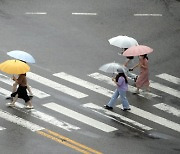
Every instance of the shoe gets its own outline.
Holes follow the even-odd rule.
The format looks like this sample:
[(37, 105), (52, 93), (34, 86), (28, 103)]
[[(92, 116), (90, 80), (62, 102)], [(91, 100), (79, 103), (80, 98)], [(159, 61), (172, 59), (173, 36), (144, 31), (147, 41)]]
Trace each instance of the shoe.
[(104, 108), (109, 110), (113, 110), (113, 107), (107, 106), (109, 105), (104, 105)]
[(6, 97), (6, 100), (13, 99), (13, 97), (9, 96), (10, 97)]
[(33, 109), (35, 107), (31, 106), (25, 106), (26, 109)]
[(132, 109), (130, 108), (122, 108), (121, 110), (125, 111), (130, 110)]
[(134, 79), (134, 82), (136, 82), (138, 77), (137, 75)]
[(5, 104), (9, 107), (15, 107), (15, 104), (9, 103)]
[(132, 95), (136, 95), (141, 93), (137, 91), (132, 93), (134, 94)]

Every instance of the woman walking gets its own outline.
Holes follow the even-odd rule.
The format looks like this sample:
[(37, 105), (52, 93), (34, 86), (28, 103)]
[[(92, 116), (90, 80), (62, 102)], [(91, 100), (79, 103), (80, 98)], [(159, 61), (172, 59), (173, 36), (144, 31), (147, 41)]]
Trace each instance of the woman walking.
[(117, 70), (118, 73), (115, 78), (112, 79), (115, 83), (117, 87), (117, 88), (114, 93), (109, 102), (107, 105), (104, 105), (105, 108), (108, 109), (112, 110), (114, 106), (119, 95), (120, 95), (120, 97), (122, 104), (123, 108), (122, 109), (123, 111), (130, 110), (129, 103), (126, 97), (126, 92), (128, 89), (128, 82), (125, 74), (124, 73), (123, 68), (122, 70), (121, 68)]
[(25, 108), (30, 109), (32, 109), (33, 108), (30, 97), (28, 96), (27, 91), (27, 83), (26, 74), (20, 74), (17, 80), (15, 76), (13, 76), (13, 80), (19, 85), (17, 91), (10, 95), (13, 97), (13, 101), (10, 103), (7, 104), (10, 106), (15, 106), (15, 102), (16, 102), (18, 98), (20, 98), (24, 99), (25, 103), (27, 104)]
[(150, 91), (149, 84), (150, 84), (149, 81), (149, 74), (148, 59), (147, 54), (146, 54), (139, 56), (139, 63), (132, 68), (128, 70), (132, 71), (137, 67), (141, 68), (140, 69), (140, 74), (137, 79), (136, 84), (137, 89), (135, 93), (136, 94), (140, 93), (139, 92), (139, 89), (145, 87), (146, 87), (146, 90), (149, 91)]

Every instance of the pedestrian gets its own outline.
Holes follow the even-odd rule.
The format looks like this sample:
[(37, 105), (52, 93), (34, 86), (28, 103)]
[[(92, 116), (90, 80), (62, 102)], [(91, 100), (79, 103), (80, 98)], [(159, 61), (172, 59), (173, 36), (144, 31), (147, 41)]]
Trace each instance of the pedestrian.
[[(133, 67), (134, 56), (127, 56), (126, 59), (125, 63), (123, 65), (123, 69), (126, 76), (133, 80), (134, 80), (135, 83), (136, 81), (138, 76), (134, 74), (129, 71), (129, 68)], [(124, 51), (123, 52), (127, 50), (129, 48), (124, 48)]]
[[(13, 99), (13, 96), (12, 96), (15, 91), (16, 93), (18, 84), (17, 82), (14, 82), (12, 88), (12, 92), (10, 96), (6, 97), (6, 99)], [(27, 83), (27, 89), (29, 93), (29, 97), (32, 98), (33, 96), (33, 94), (29, 85)]]
[(11, 103), (8, 103), (8, 105), (13, 107), (14, 105), (15, 107), (15, 102), (16, 102), (18, 98), (20, 98), (24, 99), (24, 100), (26, 104), (25, 108), (30, 109), (32, 109), (33, 108), (32, 103), (30, 98), (27, 94), (27, 81), (26, 74), (20, 74), (17, 80), (15, 76), (14, 75), (12, 79), (19, 85), (17, 89), (17, 91), (12, 94), (13, 99)]
[(145, 87), (146, 87), (146, 90), (149, 91), (150, 91), (149, 84), (150, 84), (149, 79), (149, 69), (148, 62), (148, 58), (147, 54), (143, 54), (145, 55), (140, 55), (139, 58), (139, 63), (130, 69), (129, 70), (129, 71), (133, 71), (135, 68), (139, 67), (140, 69), (140, 73), (135, 84), (136, 84), (136, 88), (137, 88), (135, 93), (133, 94), (139, 94), (139, 89)]
[(126, 93), (128, 89), (128, 82), (125, 74), (122, 68), (121, 68), (117, 69), (117, 71), (118, 73), (115, 78), (112, 79), (116, 85), (117, 87), (115, 91), (107, 105), (104, 105), (105, 108), (108, 109), (112, 110), (115, 104), (118, 97), (119, 95), (120, 97), (120, 99), (123, 107), (122, 109), (123, 111), (130, 110), (129, 103), (126, 97)]

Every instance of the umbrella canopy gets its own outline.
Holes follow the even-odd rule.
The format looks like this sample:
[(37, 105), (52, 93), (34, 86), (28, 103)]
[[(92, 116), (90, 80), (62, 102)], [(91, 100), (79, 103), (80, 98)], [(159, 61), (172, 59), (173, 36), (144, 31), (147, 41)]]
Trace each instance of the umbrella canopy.
[(108, 63), (101, 66), (99, 69), (100, 70), (107, 73), (117, 73), (117, 69), (122, 68), (123, 68), (122, 65), (118, 64), (119, 63), (111, 62), (113, 63)]
[(3, 72), (10, 74), (23, 74), (29, 71), (30, 69), (30, 67), (25, 63), (18, 60), (8, 60), (0, 64), (0, 70)]
[(152, 51), (153, 53), (153, 49), (147, 46), (141, 45), (137, 45), (139, 46), (134, 46), (129, 48), (125, 51), (123, 52), (123, 56), (137, 56), (151, 53)]
[(134, 38), (126, 36), (120, 36), (122, 35), (115, 37), (108, 40), (110, 44), (120, 48), (128, 48), (133, 46), (138, 45), (138, 43)]
[(33, 56), (26, 52), (18, 50), (14, 50), (14, 51), (7, 52), (7, 56), (8, 55), (16, 59), (24, 61), (28, 63), (35, 63), (35, 58), (34, 60)]

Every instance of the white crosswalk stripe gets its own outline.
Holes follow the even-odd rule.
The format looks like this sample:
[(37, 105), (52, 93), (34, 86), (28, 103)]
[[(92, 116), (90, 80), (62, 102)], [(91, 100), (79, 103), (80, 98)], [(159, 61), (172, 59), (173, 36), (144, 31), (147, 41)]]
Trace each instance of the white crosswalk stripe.
[(180, 117), (180, 110), (177, 109), (169, 105), (163, 103), (159, 103), (159, 104), (152, 105), (157, 108), (158, 108), (158, 109), (166, 112), (178, 117)]
[(5, 128), (1, 126), (0, 125), (0, 130), (2, 130), (7, 129)]
[[(35, 88), (30, 87), (32, 88), (31, 89), (33, 93), (33, 95), (39, 98), (45, 98), (50, 96), (50, 95), (46, 93)], [(0, 74), (0, 81), (12, 86), (14, 82), (13, 81), (13, 80), (6, 76), (2, 74)], [(9, 96), (10, 96), (11, 92), (6, 95)]]
[[(58, 127), (68, 131), (79, 130), (80, 128), (71, 124), (67, 123), (68, 122), (58, 120), (54, 117), (44, 113), (34, 109), (30, 111), (31, 116), (32, 116), (36, 118), (51, 124)], [(5, 96), (9, 93), (11, 92), (7, 90), (0, 87), (1, 94), (4, 96)], [(20, 109), (24, 108), (24, 105), (18, 102), (16, 102), (16, 107), (14, 108)], [(26, 114), (30, 114), (29, 113), (28, 111), (22, 111), (25, 112)]]
[(43, 106), (55, 111), (62, 114), (74, 119), (81, 122), (86, 124), (92, 127), (96, 128), (105, 132), (111, 132), (117, 130), (117, 128), (110, 126), (102, 122), (98, 121), (94, 119), (79, 113), (75, 111), (71, 110), (67, 108), (52, 102), (53, 103), (48, 103), (43, 105)]
[(153, 82), (155, 81), (150, 81), (150, 87), (158, 90), (168, 94), (174, 96), (178, 98), (180, 98), (180, 91), (177, 90), (163, 85), (159, 83)]
[(36, 131), (43, 130), (44, 128), (40, 126), (29, 121), (23, 119), (19, 117), (8, 112), (4, 111), (0, 109), (0, 118), (4, 119), (10, 122), (14, 123), (18, 125), (26, 128), (32, 131)]
[[(149, 112), (145, 111), (141, 109), (131, 105), (131, 110), (127, 112), (129, 112), (132, 113), (140, 117), (144, 118), (148, 120), (156, 123), (171, 129), (176, 131), (179, 132), (180, 132), (180, 124), (174, 122), (166, 119), (162, 117), (155, 115)], [(122, 108), (122, 105), (117, 105), (117, 107)]]
[(53, 81), (41, 76), (31, 72), (28, 72), (27, 75), (28, 79), (29, 77), (30, 79), (45, 85), (52, 88), (57, 90), (63, 93), (65, 93), (74, 97), (79, 98), (83, 98), (89, 96), (83, 93), (70, 88), (66, 86)]
[[(88, 76), (98, 80), (102, 82), (104, 82), (111, 85), (115, 86), (114, 83), (111, 78), (102, 74), (96, 72), (96, 73), (89, 74)], [(144, 92), (141, 90), (140, 89), (140, 94), (137, 94), (140, 96), (148, 99), (152, 99), (154, 97), (161, 97), (157, 95), (149, 92)], [(128, 91), (133, 93), (134, 92), (136, 91), (136, 88), (130, 85), (128, 85)]]
[(169, 82), (173, 82), (172, 83), (180, 85), (180, 78), (175, 77), (166, 73), (161, 73), (163, 74), (156, 75), (156, 76)]
[[(86, 108), (89, 108), (95, 111), (96, 112), (100, 113), (102, 115), (107, 116), (108, 114), (109, 118), (110, 118), (116, 121), (118, 121), (114, 118), (109, 116), (119, 117), (117, 118), (119, 118), (124, 121), (126, 121), (122, 124), (126, 124), (127, 122), (131, 124), (132, 126), (136, 126), (142, 129), (143, 130), (152, 130), (152, 128), (148, 126), (146, 126), (130, 119), (126, 117), (111, 111), (105, 109), (95, 104), (91, 103), (89, 103), (81, 105)], [(105, 114), (103, 114), (97, 111), (101, 111)], [(120, 123), (122, 123), (121, 121)]]
[(113, 92), (114, 91), (111, 91), (107, 89), (94, 84), (84, 80), (78, 78), (63, 72), (59, 73), (52, 74), (55, 76), (70, 82), (78, 85), (91, 90), (100, 94), (104, 94), (103, 95), (111, 97)]
[[(58, 127), (63, 129), (67, 131), (72, 131), (81, 129), (79, 127), (75, 126), (64, 121), (59, 120), (54, 117), (42, 112), (35, 109), (31, 110), (31, 112), (26, 111), (28, 110), (22, 111), (25, 112), (27, 114), (32, 114), (30, 115), (36, 118), (51, 124)], [(23, 109), (24, 107), (25, 106), (20, 103), (16, 102), (16, 106), (15, 108)]]

